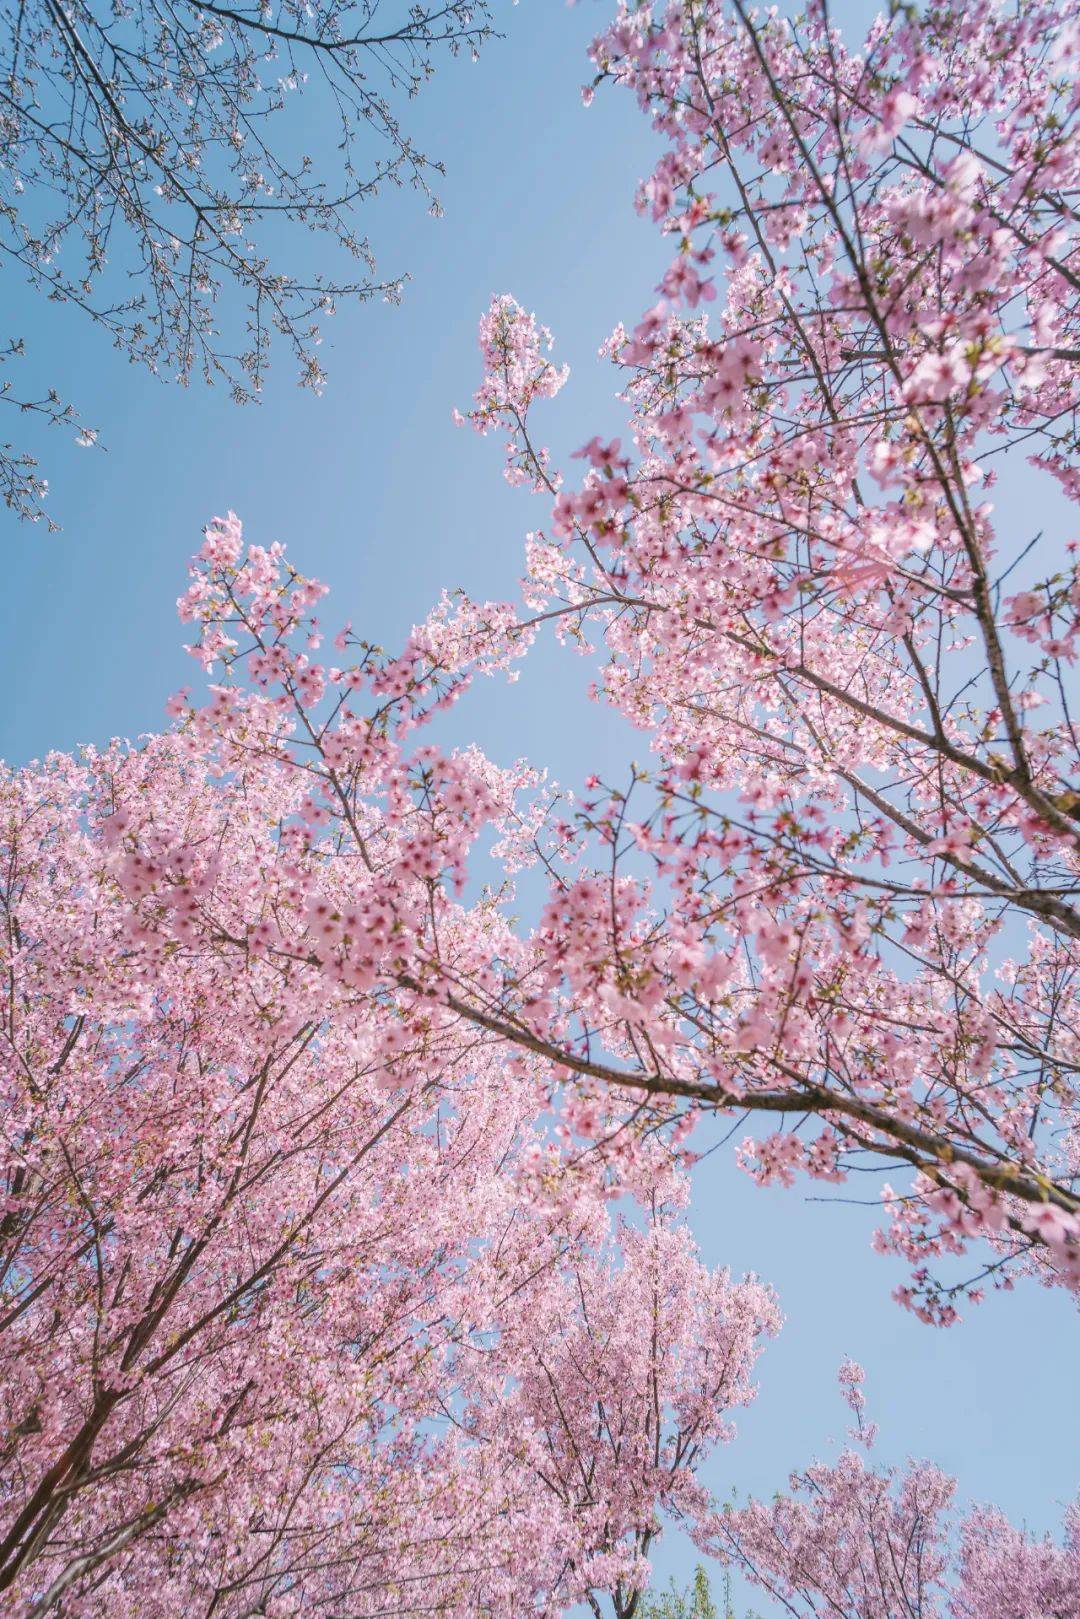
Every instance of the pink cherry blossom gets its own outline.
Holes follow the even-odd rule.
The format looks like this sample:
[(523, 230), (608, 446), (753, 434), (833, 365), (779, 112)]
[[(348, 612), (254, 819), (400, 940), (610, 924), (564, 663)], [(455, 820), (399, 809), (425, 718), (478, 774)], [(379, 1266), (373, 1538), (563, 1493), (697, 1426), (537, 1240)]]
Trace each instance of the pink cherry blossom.
[[(850, 44), (816, 4), (797, 20), (718, 1), (646, 9), (627, 1), (592, 48), (599, 78), (630, 89), (665, 146), (638, 202), (679, 245), (659, 303), (607, 343), (629, 406), (633, 458), (604, 461), (600, 440), (589, 441), (584, 480), (558, 489), (549, 532), (529, 541), (526, 605), (578, 649), (597, 650), (596, 694), (647, 733), (653, 759), (625, 785), (600, 788), (580, 811), (572, 872), (562, 874), (523, 964), (505, 972), (494, 999), (501, 1030), (617, 1095), (648, 1099), (659, 1123), (735, 1109), (826, 1121), (830, 1150), (807, 1146), (793, 1121), (741, 1145), (738, 1158), (759, 1181), (845, 1173), (880, 1156), (910, 1166), (903, 1193), (887, 1191), (881, 1247), (909, 1258), (916, 1281), (898, 1295), (927, 1320), (953, 1322), (967, 1287), (951, 1261), (975, 1246), (996, 1286), (1023, 1270), (1074, 1289), (1080, 1276), (1077, 1011), (1080, 763), (1070, 677), (1080, 643), (1080, 582), (1072, 537), (1020, 535), (994, 515), (996, 466), (1029, 485), (1032, 510), (1048, 477), (1080, 499), (1072, 421), (1078, 397), (1075, 217), (1064, 200), (1078, 180), (1080, 102), (1063, 69), (1076, 32), (1075, 4), (895, 11)], [(536, 396), (526, 385), (504, 417), (516, 466), (554, 496), (560, 476), (532, 453)], [(705, 312), (700, 269), (718, 296)]]

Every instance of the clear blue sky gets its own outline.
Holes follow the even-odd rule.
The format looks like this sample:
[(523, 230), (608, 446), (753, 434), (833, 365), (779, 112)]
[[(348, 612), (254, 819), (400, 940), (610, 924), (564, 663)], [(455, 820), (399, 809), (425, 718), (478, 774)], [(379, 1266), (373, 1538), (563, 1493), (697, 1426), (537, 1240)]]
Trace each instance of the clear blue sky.
[[(609, 14), (607, 0), (526, 0), (499, 13), (508, 38), (489, 46), (478, 65), (448, 64), (412, 111), (421, 141), (448, 164), (440, 222), (408, 195), (375, 204), (367, 223), (386, 272), (406, 265), (413, 275), (402, 306), (345, 309), (326, 328), (327, 392), (318, 400), (298, 390), (286, 356), (280, 354), (260, 408), (238, 411), (221, 392), (167, 386), (132, 368), (70, 310), (42, 307), (5, 285), (5, 333), (25, 335), (33, 368), (101, 428), (107, 453), (79, 449), (54, 432), (40, 441), (59, 537), (0, 516), (5, 560), (0, 649), (8, 701), (0, 715), (0, 753), (12, 761), (160, 726), (165, 695), (195, 677), (173, 606), (205, 518), (232, 506), (257, 540), (285, 539), (301, 566), (334, 586), (329, 616), (393, 646), (447, 585), (487, 597), (514, 595), (524, 531), (543, 520), (541, 510), (501, 480), (499, 446), (451, 426), (450, 407), (466, 404), (477, 381), (476, 319), (493, 292), (508, 290), (552, 327), (573, 377), (546, 417), (555, 456), (621, 423), (612, 375), (595, 351), (618, 319), (633, 320), (648, 303), (666, 257), (655, 231), (632, 212), (633, 184), (651, 165), (654, 138), (629, 97), (609, 92), (584, 111), (585, 44)], [(831, 1451), (846, 1427), (834, 1375), (845, 1353), (866, 1365), (871, 1415), (881, 1423), (883, 1453), (928, 1455), (958, 1475), (964, 1499), (991, 1499), (1038, 1530), (1053, 1525), (1080, 1481), (1076, 1309), (1033, 1286), (988, 1302), (949, 1334), (921, 1327), (888, 1300), (901, 1270), (867, 1251), (875, 1211), (805, 1202), (802, 1192), (757, 1191), (735, 1170), (728, 1147), (711, 1157), (698, 1175), (692, 1222), (709, 1261), (757, 1271), (779, 1289), (788, 1325), (762, 1363), (761, 1396), (710, 1473), (718, 1488), (771, 1493), (795, 1465)], [(614, 776), (632, 753), (629, 733), (584, 698), (589, 668), (566, 652), (541, 647), (515, 686), (483, 683), (456, 712), (457, 733), (504, 761), (525, 754), (571, 786), (594, 768)], [(693, 1553), (671, 1536), (656, 1558), (659, 1574), (690, 1572)]]

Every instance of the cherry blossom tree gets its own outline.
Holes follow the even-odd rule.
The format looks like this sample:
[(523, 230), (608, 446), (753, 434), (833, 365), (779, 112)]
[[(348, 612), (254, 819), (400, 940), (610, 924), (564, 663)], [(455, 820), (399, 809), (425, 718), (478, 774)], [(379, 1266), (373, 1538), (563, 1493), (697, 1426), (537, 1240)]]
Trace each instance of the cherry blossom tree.
[[(432, 1578), (457, 1527), (439, 1504), (457, 1464), (418, 1433), (465, 1306), (468, 1251), (514, 1195), (510, 1168), (530, 1139), (528, 1080), (489, 1073), (483, 1051), (398, 1040), (391, 1005), (380, 1030), (360, 1012), (336, 1018), (315, 993), (306, 1005), (277, 962), (256, 955), (246, 971), (176, 914), (186, 940), (157, 945), (133, 917), (129, 895), (149, 880), (147, 865), (123, 864), (123, 827), (137, 824), (147, 845), (177, 864), (195, 905), (214, 904), (221, 924), (234, 929), (250, 899), (271, 918), (275, 903), (260, 881), (273, 859), (286, 886), (303, 880), (303, 841), (276, 838), (300, 801), (258, 761), (223, 783), (177, 738), (158, 738), (140, 748), (50, 760), (4, 780), (4, 1193), (0, 1279), (0, 1587), (26, 1611), (191, 1614), (313, 1611), (352, 1584), (375, 1591), (410, 1557)], [(398, 1089), (395, 1066), (410, 1059), (423, 1067), (420, 1088)]]
[(956, 1484), (928, 1462), (911, 1462), (904, 1470), (870, 1465), (860, 1451), (873, 1447), (875, 1430), (863, 1420), (862, 1371), (848, 1362), (840, 1378), (857, 1415), (856, 1442), (833, 1466), (817, 1463), (792, 1477), (790, 1494), (717, 1514), (702, 1540), (728, 1564), (738, 1568), (791, 1619), (1019, 1619), (1067, 1619), (1080, 1602), (1080, 1502), (1066, 1512), (1064, 1545), (1020, 1533), (993, 1509), (979, 1508), (962, 1524), (957, 1543), (948, 1518)]
[[(725, 1272), (709, 1272), (698, 1258), (687, 1228), (654, 1198), (645, 1229), (623, 1224), (616, 1247), (592, 1246), (545, 1270), (542, 1283), (520, 1292), (500, 1314), (498, 1340), (473, 1357), (461, 1422), (488, 1469), (494, 1469), (509, 1490), (506, 1511), (533, 1548), (537, 1581), (553, 1613), (585, 1600), (599, 1619), (608, 1603), (616, 1619), (634, 1619), (650, 1576), (649, 1550), (668, 1520), (692, 1527), (705, 1522), (712, 1500), (696, 1475), (700, 1463), (734, 1431), (730, 1413), (749, 1402), (755, 1392), (749, 1377), (763, 1337), (777, 1331), (780, 1316), (772, 1293), (751, 1277), (735, 1284)], [(529, 1266), (535, 1268), (534, 1245), (528, 1242)]]
[[(141, 0), (129, 6), (90, 0), (4, 0), (0, 21), (0, 242), (10, 273), (22, 273), (42, 297), (74, 305), (134, 361), (164, 375), (222, 381), (239, 402), (259, 395), (275, 333), (293, 353), (303, 385), (320, 389), (319, 324), (344, 299), (400, 296), (404, 275), (379, 276), (369, 241), (357, 225), (358, 208), (388, 186), (412, 186), (438, 211), (433, 185), (442, 167), (413, 140), (402, 120), (402, 106), (424, 86), (442, 53), (476, 52), (492, 32), (487, 0), (443, 0), (387, 7), (374, 0), (312, 5), (299, 0), (227, 4)], [(0, 493), (18, 516), (39, 519), (46, 487), (33, 457), (12, 442), (0, 443)], [(23, 391), (5, 381), (0, 403), (41, 414), (53, 390)], [(307, 231), (320, 243), (317, 262), (301, 247)], [(72, 413), (61, 405), (46, 414), (66, 426)], [(94, 432), (78, 424), (79, 442), (93, 442)], [(311, 116), (320, 150), (310, 156)]]
[[(566, 841), (578, 864), (559, 869), (527, 969), (467, 996), (472, 1016), (659, 1119), (688, 1112), (779, 1116), (772, 1133), (746, 1135), (739, 1157), (758, 1181), (790, 1183), (800, 1171), (835, 1182), (876, 1162), (901, 1169), (880, 1244), (910, 1258), (914, 1279), (900, 1298), (935, 1322), (955, 1320), (957, 1297), (1030, 1269), (1049, 1285), (1080, 1285), (1077, 1106), (1077, 862), (1080, 761), (1072, 704), (1080, 587), (1068, 513), (1077, 496), (1077, 7), (1033, 4), (891, 8), (855, 51), (816, 2), (796, 19), (717, 0), (625, 5), (593, 48), (598, 77), (629, 88), (661, 136), (665, 150), (637, 199), (677, 247), (652, 309), (608, 341), (630, 411), (631, 446), (590, 439), (584, 481), (571, 488), (536, 440), (535, 407), (564, 385), (546, 334), (508, 297), (495, 301), (480, 330), (486, 374), (470, 417), (477, 430), (507, 433), (509, 475), (554, 501), (549, 525), (529, 538), (524, 607), (461, 611), (460, 654), (493, 664), (521, 653), (544, 620), (601, 661), (595, 692), (647, 733), (653, 764), (610, 786), (594, 782)], [(975, 1240), (990, 1244), (979, 1276), (939, 1283), (933, 1266)], [(997, 517), (991, 493), (999, 477), (1020, 491)]]
[[(419, 976), (475, 970), (512, 946), (497, 906), (455, 901), (445, 880), (485, 824), (502, 821), (507, 864), (525, 832), (510, 813), (517, 780), (473, 754), (451, 759), (405, 741), (429, 710), (426, 683), (362, 646), (343, 675), (266, 640), (299, 619), (309, 650), (319, 631), (305, 613), (322, 591), (255, 546), (241, 559), (237, 524), (211, 527), (182, 611), (202, 621), (199, 654), (229, 660), (222, 592), (262, 649), (247, 653), (257, 683), (279, 676), (298, 701), (216, 686), (200, 711), (178, 699), (172, 732), (4, 773), (2, 810), (4, 1194), (0, 1238), (0, 1589), (17, 1614), (242, 1616), (354, 1612), (548, 1613), (601, 1584), (629, 1615), (664, 1518), (704, 1512), (694, 1473), (751, 1394), (750, 1367), (779, 1316), (768, 1289), (705, 1270), (676, 1214), (685, 1197), (676, 1156), (660, 1136), (640, 1144), (618, 1179), (649, 1211), (646, 1229), (610, 1227), (611, 1166), (550, 1126), (542, 1065), (416, 989)], [(322, 684), (339, 693), (331, 727), (305, 732)], [(324, 806), (337, 790), (344, 829)]]

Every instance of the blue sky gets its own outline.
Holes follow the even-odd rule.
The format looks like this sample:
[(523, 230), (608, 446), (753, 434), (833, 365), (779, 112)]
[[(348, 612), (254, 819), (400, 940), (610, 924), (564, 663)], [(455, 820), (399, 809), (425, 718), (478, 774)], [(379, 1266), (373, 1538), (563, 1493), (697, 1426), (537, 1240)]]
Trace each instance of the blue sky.
[[(301, 567), (333, 585), (327, 621), (349, 618), (365, 636), (394, 646), (447, 585), (490, 598), (515, 594), (524, 531), (543, 520), (542, 508), (501, 480), (499, 446), (451, 425), (451, 407), (466, 405), (478, 379), (475, 322), (492, 294), (506, 289), (552, 327), (572, 380), (545, 416), (556, 460), (596, 431), (619, 430), (613, 375), (596, 350), (617, 320), (638, 317), (667, 259), (655, 230), (632, 212), (633, 184), (651, 165), (654, 138), (629, 97), (608, 91), (586, 112), (578, 90), (588, 74), (584, 45), (609, 14), (608, 0), (526, 0), (498, 11), (507, 39), (490, 44), (478, 65), (449, 63), (412, 110), (413, 129), (447, 165), (441, 221), (408, 194), (376, 202), (365, 221), (387, 273), (406, 266), (413, 275), (402, 305), (346, 308), (325, 329), (329, 386), (320, 400), (297, 389), (287, 355), (279, 354), (261, 407), (237, 410), (222, 392), (166, 386), (132, 367), (69, 309), (41, 306), (9, 286), (4, 327), (27, 338), (26, 373), (55, 386), (101, 429), (106, 451), (81, 449), (54, 432), (40, 439), (58, 537), (1, 514), (6, 578), (0, 610), (2, 678), (11, 698), (0, 715), (0, 753), (11, 761), (161, 726), (165, 695), (198, 673), (184, 653), (174, 605), (203, 521), (231, 506), (256, 540), (285, 539)], [(973, 1310), (963, 1326), (945, 1334), (920, 1326), (888, 1300), (901, 1269), (868, 1251), (875, 1210), (805, 1201), (803, 1190), (760, 1192), (738, 1173), (726, 1147), (699, 1169), (692, 1223), (708, 1260), (758, 1272), (778, 1288), (788, 1325), (762, 1362), (762, 1394), (709, 1474), (718, 1488), (771, 1493), (793, 1467), (843, 1439), (846, 1413), (835, 1392), (835, 1370), (846, 1353), (866, 1365), (871, 1415), (881, 1423), (883, 1455), (928, 1455), (958, 1475), (963, 1499), (994, 1499), (1018, 1521), (1050, 1528), (1080, 1480), (1074, 1307), (1032, 1285)], [(457, 740), (476, 742), (501, 762), (523, 754), (571, 786), (593, 769), (614, 777), (634, 751), (629, 731), (584, 698), (590, 670), (567, 652), (541, 645), (515, 685), (482, 683), (456, 712)], [(672, 1536), (656, 1557), (659, 1573), (689, 1574), (694, 1555)]]

